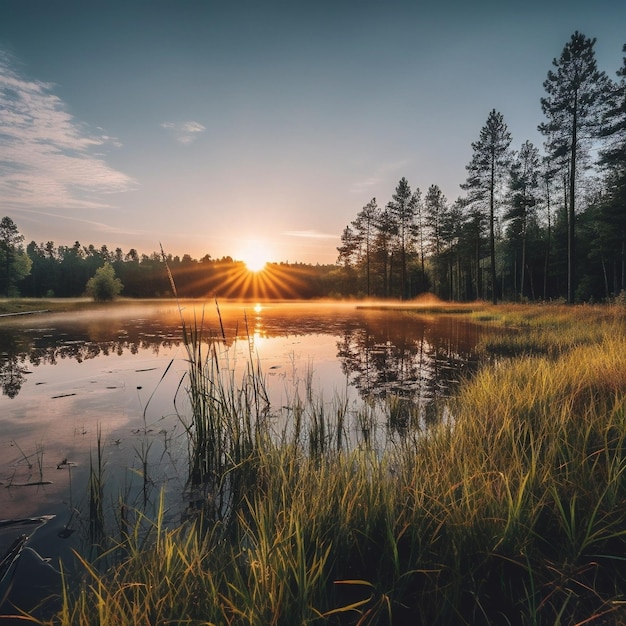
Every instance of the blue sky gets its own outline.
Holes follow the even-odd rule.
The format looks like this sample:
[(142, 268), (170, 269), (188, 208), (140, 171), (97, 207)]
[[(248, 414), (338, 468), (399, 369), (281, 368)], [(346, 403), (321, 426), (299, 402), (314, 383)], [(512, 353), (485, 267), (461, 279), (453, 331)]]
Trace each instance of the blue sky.
[(0, 215), (10, 215), (28, 241), (104, 245), (150, 253), (162, 245), (168, 253), (246, 258), (247, 248), (258, 247), (273, 261), (334, 262), (341, 231), (372, 197), (386, 204), (402, 175), (423, 192), (437, 183), (451, 202), (459, 196), (472, 146), (491, 109), (501, 111), (517, 146), (527, 139), (542, 144), (535, 127), (543, 120), (539, 102), (548, 70), (575, 29), (596, 40), (597, 63), (614, 79), (626, 40), (626, 3), (613, 0), (518, 2), (399, 1), (278, 2), (161, 0), (94, 3), (84, 1), (0, 0)]

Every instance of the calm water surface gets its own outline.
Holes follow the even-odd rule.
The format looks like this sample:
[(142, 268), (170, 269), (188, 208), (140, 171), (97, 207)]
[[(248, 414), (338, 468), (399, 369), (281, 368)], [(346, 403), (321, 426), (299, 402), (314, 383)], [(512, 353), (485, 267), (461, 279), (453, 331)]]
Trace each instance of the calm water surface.
[[(181, 340), (181, 314), (175, 303), (162, 301), (130, 306), (120, 304), (97, 312), (3, 318), (0, 323), (0, 519), (47, 514), (58, 516), (36, 537), (44, 554), (52, 537), (69, 534), (68, 544), (74, 541), (85, 515), (88, 470), (101, 438), (107, 485), (131, 501), (144, 497), (146, 484), (165, 487), (170, 499), (180, 498), (185, 486), (187, 445), (181, 421), (189, 416), (185, 390), (186, 352)], [(205, 341), (217, 341), (223, 368), (234, 369), (238, 380), (250, 358), (260, 363), (270, 395), (277, 433), (288, 426), (289, 412), (285, 409), (297, 394), (304, 399), (311, 389), (318, 402), (341, 402), (348, 406), (347, 430), (353, 427), (352, 445), (359, 445), (357, 416), (366, 399), (371, 404), (393, 399), (395, 407), (409, 407), (394, 414), (399, 423), (391, 424), (383, 410), (378, 426), (384, 440), (394, 428), (404, 428), (411, 419), (427, 423), (434, 399), (451, 392), (457, 379), (475, 366), (474, 348), (487, 330), (457, 317), (358, 308), (354, 305), (297, 303), (221, 304), (219, 317), (215, 305), (182, 305), (186, 324), (203, 324)]]
[[(0, 518), (60, 512), (69, 496), (69, 480), (87, 467), (100, 432), (110, 472), (134, 467), (132, 458), (144, 442), (146, 432), (167, 443), (172, 454), (187, 410), (184, 377), (187, 367), (179, 307), (169, 301), (129, 306), (120, 305), (97, 312), (5, 318), (0, 323), (0, 483)], [(219, 315), (215, 305), (182, 305), (186, 325), (203, 325), (205, 341), (218, 340), (224, 367), (237, 370), (237, 380), (251, 358), (262, 366), (273, 407), (278, 410), (291, 402), (296, 393), (304, 397), (310, 387), (317, 398), (329, 402), (342, 398), (355, 408), (364, 400), (394, 396), (420, 406), (425, 420), (432, 400), (449, 392), (463, 372), (475, 365), (474, 349), (486, 329), (457, 317), (358, 308), (354, 305), (295, 303), (262, 304), (220, 304)], [(183, 465), (184, 458), (170, 460)]]

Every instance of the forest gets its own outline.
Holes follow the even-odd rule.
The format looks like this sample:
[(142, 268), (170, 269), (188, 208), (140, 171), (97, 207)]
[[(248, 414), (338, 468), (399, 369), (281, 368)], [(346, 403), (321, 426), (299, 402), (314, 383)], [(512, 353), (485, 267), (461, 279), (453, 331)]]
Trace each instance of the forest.
[(596, 40), (575, 31), (548, 72), (540, 105), (545, 118), (537, 126), (544, 139), (542, 151), (526, 139), (515, 146), (503, 114), (493, 108), (477, 136), (459, 197), (451, 203), (434, 183), (423, 193), (402, 176), (389, 200), (381, 204), (373, 197), (343, 230), (336, 265), (273, 263), (257, 274), (247, 271), (244, 264), (227, 256), (216, 260), (208, 254), (198, 260), (186, 254), (181, 257), (154, 252), (150, 255), (93, 245), (56, 246), (53, 242), (24, 244), (24, 238), (10, 216), (0, 222), (0, 294), (7, 296), (50, 297), (74, 297), (84, 295), (88, 280), (107, 263), (123, 285), (123, 296), (141, 298), (173, 295), (168, 270), (181, 297), (266, 298), (370, 297), (409, 300), (427, 292), (446, 300), (537, 301), (562, 300), (569, 303), (611, 300), (626, 293), (626, 55), (614, 79), (598, 69), (594, 48)]
[(546, 76), (541, 106), (545, 119), (537, 127), (544, 138), (543, 153), (529, 141), (522, 141), (518, 149), (512, 149), (513, 140), (502, 113), (492, 109), (474, 144), (465, 182), (459, 186), (466, 193), (450, 203), (435, 183), (425, 193), (411, 188), (406, 178), (400, 180), (390, 201), (380, 206), (374, 197), (343, 230), (338, 261), (360, 293), (370, 296), (408, 299), (428, 290), (446, 300), (531, 301), (561, 299), (571, 302), (610, 299), (622, 293), (626, 286), (625, 257), (626, 229), (626, 56), (615, 81), (598, 69), (594, 49), (596, 40), (575, 32)]

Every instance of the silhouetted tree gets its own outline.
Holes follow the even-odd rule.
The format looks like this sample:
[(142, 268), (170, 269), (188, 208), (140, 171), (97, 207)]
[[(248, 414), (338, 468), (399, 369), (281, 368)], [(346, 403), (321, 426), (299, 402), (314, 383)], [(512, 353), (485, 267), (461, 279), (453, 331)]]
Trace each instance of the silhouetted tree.
[[(610, 83), (610, 88), (601, 135), (604, 140), (604, 146), (600, 153), (600, 163), (605, 172), (606, 195), (602, 203), (602, 210), (598, 216), (605, 228), (608, 239), (607, 244), (614, 250), (616, 267), (614, 273), (614, 292), (626, 289), (626, 57), (624, 55), (621, 68), (617, 71), (618, 81)], [(626, 53), (626, 44), (622, 51)]]
[(415, 232), (415, 220), (416, 210), (415, 197), (412, 193), (408, 182), (406, 178), (402, 177), (398, 184), (392, 197), (392, 201), (387, 204), (392, 218), (395, 223), (395, 229), (398, 242), (398, 246), (400, 257), (400, 292), (402, 299), (407, 299), (409, 295), (409, 288), (407, 276), (407, 257), (413, 243)]
[(549, 155), (557, 161), (567, 158), (568, 207), (567, 214), (567, 301), (573, 304), (575, 284), (575, 238), (576, 192), (580, 162), (585, 150), (584, 140), (598, 135), (601, 109), (608, 83), (605, 73), (598, 70), (594, 51), (595, 39), (590, 39), (576, 31), (564, 48), (559, 59), (553, 59), (554, 71), (549, 71), (544, 85), (547, 95), (541, 99), (541, 108), (548, 121), (537, 126), (539, 130), (546, 138), (545, 146)]
[(397, 225), (392, 216), (388, 203), (379, 213), (375, 243), (375, 255), (380, 275), (382, 278), (382, 295), (388, 298), (392, 293), (392, 280), (393, 254), (393, 240), (397, 232)]
[(425, 292), (428, 288), (428, 282), (426, 278), (425, 262), (426, 248), (426, 219), (420, 189), (416, 188), (413, 194), (412, 201), (414, 209), (413, 237), (418, 251), (420, 271), (420, 291)]
[(355, 294), (357, 290), (355, 285), (356, 273), (355, 267), (358, 262), (361, 241), (359, 234), (354, 231), (350, 226), (346, 226), (341, 236), (341, 245), (337, 247), (338, 255), (337, 263), (342, 266), (345, 282), (342, 288), (342, 292), (346, 295)]
[[(516, 155), (510, 170), (510, 207), (504, 218), (509, 219), (509, 229), (512, 240), (521, 242), (521, 254), (519, 291), (515, 289), (516, 295), (524, 296), (527, 261), (527, 243), (530, 221), (533, 216), (533, 212), (539, 201), (540, 163), (539, 153), (536, 147), (527, 140)], [(517, 283), (517, 271), (514, 277), (514, 283)]]
[(445, 245), (451, 241), (445, 237), (446, 219), (448, 210), (447, 201), (440, 188), (436, 185), (431, 185), (429, 188), (424, 200), (424, 227), (428, 241), (428, 251), (431, 256), (434, 272), (434, 290), (438, 295), (442, 295), (441, 290), (446, 270), (447, 264), (444, 255)]
[(490, 266), (492, 303), (497, 303), (496, 277), (495, 239), (496, 195), (509, 162), (509, 148), (511, 141), (511, 136), (505, 123), (502, 114), (493, 109), (490, 113), (485, 125), (481, 130), (478, 142), (472, 143), (473, 155), (471, 161), (466, 167), (468, 174), (467, 182), (460, 186), (468, 192), (468, 204), (475, 210), (486, 210), (489, 232)]
[(29, 274), (32, 263), (30, 259), (24, 252), (22, 244), (24, 239), (13, 220), (10, 217), (6, 216), (0, 220), (0, 267), (2, 267), (2, 274), (4, 286), (4, 293), (8, 298), (11, 294), (11, 289), (18, 281)]
[(345, 268), (353, 267), (357, 258), (360, 242), (358, 236), (350, 226), (346, 226), (341, 236), (341, 245), (337, 247), (338, 255), (337, 263), (341, 265)]
[(377, 226), (379, 218), (379, 210), (375, 197), (370, 202), (363, 207), (352, 224), (355, 230), (362, 249), (362, 257), (365, 265), (366, 287), (366, 296), (372, 295), (371, 284), (371, 279), (372, 257)]

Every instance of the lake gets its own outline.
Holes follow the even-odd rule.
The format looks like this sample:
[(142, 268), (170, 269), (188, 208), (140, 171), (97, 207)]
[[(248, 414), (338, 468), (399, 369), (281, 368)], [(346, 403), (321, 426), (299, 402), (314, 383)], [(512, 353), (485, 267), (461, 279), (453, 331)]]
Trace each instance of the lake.
[[(154, 503), (157, 491), (164, 488), (172, 522), (179, 518), (187, 479), (187, 441), (184, 425), (190, 414), (186, 391), (187, 353), (182, 340), (181, 313), (188, 327), (203, 327), (203, 341), (215, 343), (221, 370), (241, 380), (250, 361), (260, 366), (270, 401), (271, 426), (277, 435), (290, 431), (290, 410), (296, 398), (329, 407), (329, 414), (344, 406), (346, 446), (371, 445), (382, 448), (412, 429), (425, 428), (437, 418), (434, 401), (453, 392), (459, 379), (477, 367), (476, 346), (488, 329), (459, 316), (401, 311), (339, 303), (219, 303), (183, 302), (153, 301), (129, 304), (124, 302), (87, 312), (13, 317), (0, 319), (0, 519), (49, 514), (57, 516), (32, 539), (36, 549), (47, 556), (66, 555), (87, 522), (87, 485), (90, 464), (102, 460), (108, 499), (113, 504), (120, 497), (137, 506)], [(363, 425), (363, 407), (369, 407), (370, 423)]]

